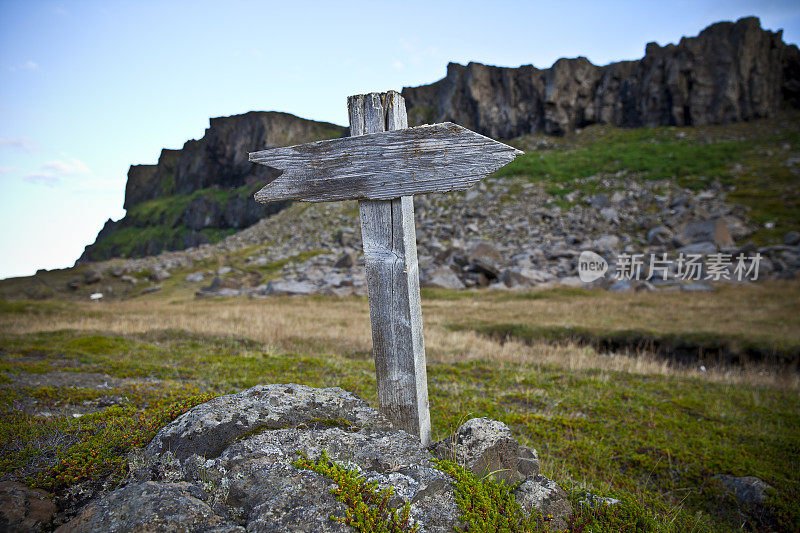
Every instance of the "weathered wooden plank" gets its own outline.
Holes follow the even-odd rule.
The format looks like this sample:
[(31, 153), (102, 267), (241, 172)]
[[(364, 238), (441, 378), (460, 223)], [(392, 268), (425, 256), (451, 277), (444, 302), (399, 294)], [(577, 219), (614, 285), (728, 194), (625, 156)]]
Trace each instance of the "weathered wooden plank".
[[(363, 134), (352, 137), (322, 141), (250, 153), (250, 161), (266, 165), (284, 171), (281, 175), (256, 193), (255, 198), (259, 203), (293, 199), (314, 202), (355, 199), (373, 199), (386, 200), (400, 197), (433, 192), (445, 192), (467, 189), (491, 173), (512, 161), (521, 151), (452, 123), (442, 123), (398, 130), (375, 132), (365, 129)], [(366, 115), (363, 119), (367, 125), (372, 117)], [(369, 104), (370, 95), (365, 95), (365, 103)]]
[[(380, 408), (396, 426), (420, 437), (421, 442), (427, 446), (430, 442), (431, 435), (424, 346), (414, 219), (413, 197), (405, 196), (389, 200), (361, 200), (359, 205), (370, 311), (379, 403)], [(376, 93), (355, 96), (348, 99), (351, 135), (361, 135), (385, 130), (398, 130), (408, 127), (404, 101), (398, 93), (392, 91), (383, 95)]]

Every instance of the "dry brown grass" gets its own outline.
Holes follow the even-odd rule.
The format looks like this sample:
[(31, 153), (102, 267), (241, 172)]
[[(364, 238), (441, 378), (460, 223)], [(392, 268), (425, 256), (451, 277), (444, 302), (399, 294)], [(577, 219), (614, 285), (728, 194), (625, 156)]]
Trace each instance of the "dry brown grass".
[[(775, 385), (796, 389), (800, 387), (797, 372), (784, 372), (762, 365), (710, 368), (705, 373), (698, 367), (676, 367), (650, 353), (602, 355), (590, 347), (567, 343), (525, 343), (512, 340), (501, 343), (468, 329), (453, 329), (453, 326), (509, 322), (537, 325), (567, 325), (613, 329), (638, 328), (660, 333), (705, 332), (736, 335), (746, 333), (767, 342), (800, 343), (800, 284), (784, 282), (744, 287), (725, 287), (713, 293), (640, 293), (618, 294), (600, 291), (580, 292), (559, 290), (539, 291), (520, 296), (503, 292), (482, 292), (470, 294), (435, 294), (423, 302), (426, 347), (429, 361), (444, 362), (484, 359), (551, 365), (568, 370), (588, 368), (639, 374), (692, 376), (718, 382)], [(283, 297), (264, 299), (193, 300), (189, 291), (179, 291), (121, 302), (71, 304), (46, 314), (26, 313), (0, 313), (0, 328), (11, 334), (66, 329), (108, 331), (127, 334), (163, 329), (174, 329), (210, 335), (233, 335), (254, 339), (281, 350), (367, 357), (371, 349), (368, 303), (365, 298)]]

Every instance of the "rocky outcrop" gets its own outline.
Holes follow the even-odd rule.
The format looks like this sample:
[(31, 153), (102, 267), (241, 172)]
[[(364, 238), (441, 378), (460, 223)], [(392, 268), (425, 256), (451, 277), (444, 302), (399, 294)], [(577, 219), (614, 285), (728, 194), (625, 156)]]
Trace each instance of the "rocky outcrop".
[(494, 138), (511, 138), (530, 133), (563, 134), (594, 123), (603, 123), (626, 127), (670, 125), (696, 125), (728, 123), (772, 116), (784, 106), (800, 107), (800, 50), (783, 42), (781, 33), (762, 30), (758, 18), (748, 17), (735, 22), (722, 22), (711, 25), (697, 36), (664, 46), (649, 42), (642, 60), (618, 62), (598, 67), (583, 57), (557, 60), (549, 69), (539, 69), (531, 65), (509, 68), (470, 63), (466, 66), (450, 63), (444, 79), (430, 85), (404, 88), (402, 92), (409, 110), (409, 123), (452, 121)]
[(163, 149), (156, 165), (132, 165), (129, 170), (124, 203), (127, 215), (119, 221), (108, 220), (92, 245), (87, 246), (78, 262), (95, 261), (116, 257), (131, 257), (153, 255), (165, 250), (182, 249), (217, 240), (231, 232), (245, 228), (285, 207), (288, 202), (278, 202), (266, 205), (256, 203), (252, 197), (254, 192), (277, 176), (277, 172), (267, 166), (249, 163), (247, 153), (256, 150), (344, 136), (348, 129), (333, 124), (302, 119), (286, 113), (272, 112), (252, 112), (241, 115), (213, 118), (202, 139), (187, 141), (181, 150)]
[[(161, 430), (140, 456), (132, 462), (129, 483), (83, 509), (78, 516), (57, 530), (63, 532), (123, 531), (156, 529), (162, 531), (300, 531), (343, 532), (352, 530), (330, 516), (343, 517), (347, 508), (331, 492), (336, 483), (316, 472), (292, 466), (301, 451), (314, 461), (325, 452), (334, 460), (382, 489), (391, 487), (394, 493), (388, 504), (395, 508), (410, 502), (410, 516), (421, 531), (452, 531), (461, 513), (457, 506), (452, 478), (434, 466), (433, 457), (413, 436), (393, 428), (389, 421), (359, 398), (338, 388), (318, 389), (293, 384), (260, 386), (232, 395), (220, 397), (192, 409)], [(551, 516), (553, 525), (562, 528), (573, 511), (565, 493), (555, 483), (539, 474), (535, 451), (518, 445), (504, 424), (478, 418), (459, 430), (458, 435), (468, 435), (469, 450), (462, 452), (459, 447), (462, 437), (452, 441), (455, 454), (466, 459), (465, 467), (484, 476), (484, 467), (495, 464), (493, 454), (502, 453), (502, 464), (513, 470), (510, 476), (524, 480), (514, 494), (527, 513), (534, 509)]]
[(8, 481), (0, 482), (0, 531), (13, 531), (23, 533), (36, 533), (51, 530), (50, 524), (56, 512), (56, 507), (48, 494), (41, 490), (33, 489), (19, 483)]
[(275, 177), (274, 171), (268, 167), (250, 163), (247, 156), (248, 152), (275, 147), (299, 144), (315, 140), (345, 136), (348, 129), (333, 124), (303, 119), (287, 113), (275, 112), (250, 112), (245, 114), (210, 119), (210, 126), (200, 140), (188, 140), (180, 150), (163, 149), (156, 165), (132, 165), (129, 171), (123, 208), (128, 209), (145, 201), (175, 194), (188, 194), (197, 190), (213, 187), (228, 189), (255, 183), (266, 183)]

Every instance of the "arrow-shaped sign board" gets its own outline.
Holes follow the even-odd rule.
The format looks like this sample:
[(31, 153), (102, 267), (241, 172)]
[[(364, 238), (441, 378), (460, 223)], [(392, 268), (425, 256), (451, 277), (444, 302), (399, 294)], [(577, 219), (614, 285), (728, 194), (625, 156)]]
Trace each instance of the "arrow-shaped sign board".
[(249, 160), (283, 171), (281, 175), (255, 194), (258, 202), (267, 202), (293, 199), (313, 202), (358, 199), (386, 200), (426, 193), (465, 190), (515, 158), (521, 151), (452, 123), (443, 123), (323, 141), (250, 153)]
[(256, 200), (263, 203), (289, 199), (315, 202), (358, 199), (359, 204), (379, 403), (381, 409), (397, 427), (419, 436), (423, 445), (429, 444), (431, 435), (414, 220), (413, 194), (464, 190), (514, 159), (521, 151), (451, 123), (408, 128), (404, 100), (396, 91), (353, 96), (348, 99), (351, 137), (250, 153), (250, 160), (284, 172), (255, 194)]

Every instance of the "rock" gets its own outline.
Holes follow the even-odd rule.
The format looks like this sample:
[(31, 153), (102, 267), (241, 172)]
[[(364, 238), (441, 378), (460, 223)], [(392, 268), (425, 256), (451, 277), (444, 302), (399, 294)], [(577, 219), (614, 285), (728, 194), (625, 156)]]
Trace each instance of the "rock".
[(789, 246), (796, 246), (800, 245), (800, 232), (794, 231), (789, 231), (784, 236), (784, 243)]
[(727, 227), (733, 240), (740, 240), (745, 238), (752, 234), (753, 230), (741, 219), (735, 216), (728, 215), (721, 218)]
[(679, 195), (673, 199), (670, 203), (670, 208), (675, 209), (686, 207), (690, 203), (690, 198), (686, 195)]
[(56, 511), (56, 507), (47, 493), (41, 490), (30, 488), (18, 482), (5, 481), (0, 483), (0, 528), (4, 531), (11, 531), (29, 533), (47, 531)]
[(473, 418), (465, 423), (450, 437), (431, 446), (432, 453), (439, 458), (446, 459), (464, 466), (480, 478), (488, 474), (498, 480), (503, 480), (510, 484), (518, 483), (539, 473), (539, 465), (538, 456), (535, 450), (518, 444), (513, 438), (510, 430), (504, 423), (484, 418)]
[(719, 475), (715, 477), (721, 484), (724, 489), (732, 494), (744, 507), (754, 507), (763, 505), (767, 497), (767, 493), (772, 487), (759, 478), (754, 476), (736, 477), (728, 475)]
[(221, 289), (231, 289), (238, 290), (242, 288), (242, 283), (238, 280), (231, 278), (223, 278), (216, 276), (212, 281), (210, 285), (202, 288), (201, 290), (208, 292), (213, 292), (217, 291)]
[(164, 483), (146, 482), (126, 485), (100, 500), (92, 503), (82, 510), (76, 518), (56, 529), (58, 533), (98, 532), (119, 533), (131, 531), (192, 531), (239, 532), (244, 533), (245, 529), (216, 515), (208, 504), (202, 501), (203, 491), (200, 487), (187, 483)]
[(502, 256), (495, 246), (486, 242), (481, 242), (474, 246), (469, 252), (466, 258), (467, 263), (483, 262), (484, 263), (493, 265), (502, 262)]
[(309, 282), (278, 280), (274, 281), (270, 281), (266, 289), (265, 293), (269, 295), (307, 295), (316, 293), (318, 290), (316, 286)]
[(505, 286), (510, 288), (514, 287), (527, 285), (529, 281), (526, 277), (522, 276), (518, 269), (505, 269), (500, 273), (499, 279)]
[(487, 287), (490, 283), (489, 278), (482, 272), (474, 272), (468, 271), (463, 273), (462, 274), (461, 279), (466, 287)]
[(675, 241), (677, 245), (682, 246), (703, 242), (712, 242), (719, 247), (728, 247), (733, 246), (733, 240), (729, 228), (722, 218), (718, 219), (693, 223), (688, 225), (681, 231), (675, 235)]
[(137, 279), (131, 276), (127, 275), (123, 275), (120, 279), (121, 281), (135, 285), (139, 282)]
[(598, 496), (590, 493), (586, 493), (585, 498), (580, 501), (580, 503), (589, 507), (593, 508), (617, 505), (622, 502), (619, 500), (614, 498)]
[(601, 123), (625, 127), (719, 124), (772, 116), (786, 103), (797, 107), (800, 90), (792, 73), (800, 67), (800, 53), (795, 46), (786, 44), (781, 33), (762, 30), (758, 18), (750, 17), (733, 22), (718, 22), (704, 29), (698, 36), (682, 38), (679, 43), (660, 46), (656, 43), (648, 43), (643, 59), (596, 66), (584, 57), (557, 60), (550, 68), (540, 69), (527, 65), (516, 68), (493, 67), (472, 62), (465, 66), (453, 63), (448, 64), (446, 78), (429, 85), (403, 88), (411, 125), (451, 121), (490, 137), (507, 139), (534, 132), (560, 136), (590, 124)]
[(195, 298), (222, 297), (230, 297), (239, 296), (244, 293), (242, 281), (232, 278), (221, 278), (217, 276), (212, 281), (210, 285), (200, 288), (195, 294)]
[(676, 251), (678, 254), (682, 253), (686, 255), (694, 254), (707, 255), (711, 254), (716, 253), (717, 249), (716, 245), (712, 242), (702, 242), (698, 243), (680, 247)]
[(616, 208), (612, 207), (607, 207), (600, 210), (600, 216), (604, 218), (607, 222), (619, 222), (619, 214)]
[(198, 298), (225, 297), (233, 297), (240, 296), (245, 293), (243, 290), (223, 287), (217, 289), (213, 291), (200, 290), (195, 292), (195, 297)]
[(699, 282), (694, 282), (680, 285), (681, 290), (689, 292), (708, 292), (714, 290), (712, 286), (707, 283)]
[(118, 278), (125, 274), (126, 270), (123, 266), (119, 265), (114, 265), (116, 266), (111, 267), (108, 272), (113, 276)]
[(232, 272), (233, 269), (229, 266), (222, 266), (217, 270), (216, 274), (219, 276), (223, 276)]
[(528, 280), (528, 282), (533, 284), (544, 283), (554, 279), (554, 276), (548, 272), (544, 270), (531, 268), (519, 268), (519, 274)]
[(92, 284), (97, 283), (103, 280), (102, 274), (98, 270), (92, 269), (88, 269), (84, 274), (84, 280), (86, 284)]
[(90, 294), (89, 299), (92, 301), (98, 301), (102, 299), (103, 299), (104, 296), (103, 293), (94, 293)]
[(564, 531), (568, 526), (567, 520), (571, 517), (573, 510), (568, 497), (564, 490), (553, 481), (548, 479), (541, 475), (537, 475), (523, 481), (514, 492), (515, 498), (523, 509), (534, 509), (546, 517), (551, 517), (549, 531)]
[(151, 269), (149, 276), (151, 280), (158, 283), (170, 278), (172, 276), (166, 270), (162, 269)]
[(619, 249), (620, 244), (620, 240), (618, 236), (614, 235), (603, 235), (592, 242), (592, 248), (600, 252), (611, 252)]
[(557, 280), (558, 284), (566, 287), (579, 288), (583, 288), (587, 286), (578, 276), (570, 276), (568, 277), (561, 278)]
[(466, 288), (464, 284), (455, 273), (452, 269), (446, 267), (442, 267), (424, 277), (421, 281), (421, 287), (440, 288), (458, 290)]
[(603, 193), (598, 193), (593, 196), (586, 201), (593, 207), (602, 209), (610, 205), (609, 199), (607, 195)]
[(201, 272), (192, 272), (185, 277), (185, 280), (190, 283), (197, 283), (202, 282), (204, 278), (204, 274)]
[(337, 232), (336, 241), (340, 246), (345, 247), (354, 247), (358, 244), (357, 242), (355, 231), (352, 227), (343, 227)]
[[(459, 526), (460, 511), (456, 504), (452, 478), (435, 467), (431, 453), (423, 448), (416, 437), (394, 429), (388, 419), (359, 398), (338, 388), (318, 389), (297, 385), (271, 385), (255, 387), (237, 394), (219, 397), (197, 406), (163, 428), (137, 458), (131, 462), (130, 483), (90, 504), (60, 530), (74, 532), (149, 530), (178, 531), (290, 531), (345, 532), (353, 530), (329, 518), (344, 515), (346, 507), (330, 493), (335, 484), (328, 477), (291, 465), (301, 451), (314, 461), (325, 451), (333, 461), (358, 472), (360, 477), (382, 489), (393, 487), (394, 494), (388, 503), (394, 508), (410, 502), (410, 518), (425, 532), (448, 532)], [(505, 425), (484, 419), (464, 425), (475, 431), (461, 440), (471, 447), (463, 452), (471, 457), (478, 442), (490, 444), (483, 448), (490, 457), (497, 450), (505, 464), (515, 464), (518, 472), (530, 472), (515, 493), (525, 512), (536, 509), (563, 520), (572, 512), (565, 494), (555, 483), (539, 475), (533, 451), (516, 444)], [(456, 454), (463, 453), (456, 443)], [(467, 432), (463, 425), (458, 434)]]
[(352, 267), (356, 264), (356, 260), (355, 255), (351, 252), (345, 252), (339, 256), (334, 264), (334, 268), (344, 269), (348, 269)]
[(146, 287), (146, 288), (142, 290), (141, 294), (147, 294), (159, 291), (162, 289), (162, 285), (154, 285), (152, 286)]
[(70, 280), (67, 285), (70, 289), (75, 290), (80, 289), (83, 285), (83, 281), (79, 278), (76, 277), (71, 279)]
[(632, 289), (633, 284), (633, 280), (626, 279), (622, 280), (618, 280), (614, 282), (609, 286), (609, 290), (615, 292), (624, 292)]
[(672, 230), (665, 226), (656, 226), (647, 233), (647, 243), (653, 245), (664, 245), (672, 242), (674, 238), (674, 234)]

